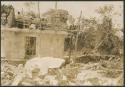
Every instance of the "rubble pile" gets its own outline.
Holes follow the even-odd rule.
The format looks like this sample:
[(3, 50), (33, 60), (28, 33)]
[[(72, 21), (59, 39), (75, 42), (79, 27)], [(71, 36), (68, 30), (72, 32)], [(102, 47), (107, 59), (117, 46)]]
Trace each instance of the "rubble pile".
[(102, 74), (106, 77), (115, 78), (119, 77), (123, 72), (123, 64), (122, 59), (117, 58), (113, 58), (115, 59), (104, 61), (104, 60), (100, 62), (100, 63), (103, 68), (102, 69), (104, 70)]
[[(117, 68), (112, 69), (114, 68), (103, 67), (101, 63), (92, 63), (90, 62), (86, 64), (81, 64), (80, 62), (80, 65), (78, 69), (78, 71), (75, 78), (74, 79), (74, 83), (71, 84), (78, 85), (122, 85), (123, 83), (123, 74), (122, 76), (123, 72), (122, 69), (117, 70)], [(111, 65), (109, 62), (108, 65), (105, 66)], [(73, 70), (69, 71), (72, 72), (72, 71)], [(71, 85), (70, 82), (69, 85)], [(107, 60), (106, 62), (108, 62)], [(70, 81), (69, 79), (68, 81)]]
[[(66, 66), (56, 68), (56, 64), (54, 64), (54, 66), (51, 59), (49, 60), (44, 59), (43, 57), (42, 62), (43, 60), (45, 61), (46, 60), (46, 64), (45, 62), (44, 62), (44, 66), (47, 66), (47, 72), (43, 74), (44, 73), (41, 73), (43, 69), (36, 66), (32, 63), (36, 63), (31, 61), (27, 63), (26, 63), (24, 67), (22, 64), (21, 64), (17, 66), (13, 66), (8, 64), (9, 63), (3, 64), (2, 69), (1, 77), (2, 85), (14, 85), (12, 86), (19, 85), (25, 86), (42, 85), (48, 86), (51, 85), (106, 85), (122, 85), (123, 83), (123, 69), (121, 69), (122, 63), (120, 65), (121, 60), (117, 58), (103, 61), (97, 62), (79, 63), (75, 63), (64, 65)], [(34, 67), (30, 67), (28, 68), (32, 68), (32, 72), (29, 71), (29, 72), (31, 75), (32, 76), (27, 75), (26, 70), (26, 68), (27, 64), (30, 65), (29, 63), (31, 63), (31, 65), (34, 65)], [(41, 65), (41, 66), (43, 65), (40, 61), (42, 59), (36, 58), (38, 59), (39, 59), (39, 62), (37, 60), (36, 65), (42, 64)], [(114, 60), (117, 63), (119, 64), (114, 64)], [(55, 63), (56, 58), (55, 60), (54, 58), (54, 63)], [(51, 61), (51, 63), (47, 63), (49, 62), (48, 61)], [(48, 67), (49, 65), (51, 66), (50, 68)], [(33, 59), (33, 61), (36, 59), (35, 57), (35, 59)], [(52, 66), (49, 64), (52, 64), (53, 66)]]
[(17, 72), (17, 67), (9, 64), (7, 63), (3, 64), (2, 63), (1, 70), (1, 84), (6, 85), (10, 85), (12, 82), (18, 71)]

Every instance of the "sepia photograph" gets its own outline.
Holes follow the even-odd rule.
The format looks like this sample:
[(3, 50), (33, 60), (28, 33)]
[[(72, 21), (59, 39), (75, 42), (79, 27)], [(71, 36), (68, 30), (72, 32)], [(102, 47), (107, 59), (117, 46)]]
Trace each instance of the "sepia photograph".
[(124, 86), (124, 56), (123, 51), (124, 43), (124, 23), (123, 18), (124, 14), (123, 8), (124, 6), (123, 1), (1, 1), (1, 86)]

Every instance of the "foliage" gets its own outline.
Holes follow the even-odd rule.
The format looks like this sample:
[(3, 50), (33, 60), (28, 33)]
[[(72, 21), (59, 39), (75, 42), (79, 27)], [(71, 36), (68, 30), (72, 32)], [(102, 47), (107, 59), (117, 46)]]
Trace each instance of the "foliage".
[(14, 9), (12, 5), (3, 5), (5, 4), (1, 5), (1, 14), (4, 13), (8, 14), (6, 15), (8, 16), (12, 8), (13, 9)]
[(97, 9), (96, 8), (96, 12), (102, 15), (103, 16), (104, 16), (108, 15), (108, 17), (110, 13), (111, 15), (114, 7), (111, 5), (106, 5), (104, 6)]
[[(90, 26), (89, 22), (90, 23), (91, 23), (91, 19), (87, 19), (87, 21), (85, 24), (85, 25), (89, 27), (86, 28), (86, 26), (85, 28), (83, 23), (82, 27), (83, 25), (82, 29), (84, 30), (82, 33), (81, 31), (78, 37), (77, 48), (78, 52), (79, 51), (85, 52), (86, 51), (90, 53), (94, 51), (95, 50), (101, 54), (117, 55), (119, 55), (120, 45), (121, 47), (122, 42), (119, 37), (118, 38), (115, 34), (115, 30), (113, 30), (112, 25), (112, 20), (110, 18), (106, 17), (104, 17), (103, 22), (102, 24), (97, 24), (99, 23), (95, 22), (91, 24), (93, 26)], [(67, 38), (68, 44), (66, 44), (64, 45), (68, 47), (64, 47), (70, 49), (71, 46), (72, 49), (70, 50), (74, 50), (74, 47), (73, 43), (74, 45), (76, 38), (76, 33), (74, 33), (73, 36), (75, 38), (74, 40), (70, 40), (70, 37), (69, 40)], [(72, 44), (69, 45), (69, 42), (72, 41)], [(86, 23), (89, 24), (87, 25), (86, 24)], [(96, 27), (93, 27), (94, 26)]]
[(14, 9), (12, 5), (3, 5), (5, 4), (1, 5), (1, 12), (2, 16), (1, 17), (1, 21), (2, 25), (6, 25), (7, 23), (8, 27), (13, 27), (15, 24), (15, 14)]

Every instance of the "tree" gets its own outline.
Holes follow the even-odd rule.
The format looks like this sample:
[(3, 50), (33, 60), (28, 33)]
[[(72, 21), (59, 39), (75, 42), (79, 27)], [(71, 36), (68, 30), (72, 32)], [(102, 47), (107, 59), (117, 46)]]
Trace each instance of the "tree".
[(11, 9), (13, 9), (13, 6), (11, 5), (3, 5), (5, 4), (1, 5), (1, 13), (6, 13), (7, 15), (7, 17), (10, 13)]
[(14, 9), (12, 5), (3, 5), (5, 4), (1, 5), (1, 15), (2, 13), (1, 18), (1, 22), (5, 22), (1, 24), (7, 25), (6, 24), (10, 25), (9, 26), (9, 27), (13, 27), (15, 22), (15, 14)]
[(96, 12), (103, 16), (109, 16), (113, 15), (113, 7), (114, 9), (113, 5), (106, 5), (103, 7), (99, 7), (101, 8), (96, 9)]
[(97, 48), (100, 53), (105, 54), (119, 54), (119, 50), (118, 52), (119, 48), (118, 49), (119, 45), (118, 47), (119, 40), (118, 37), (115, 36), (113, 32), (114, 32), (112, 24), (112, 16), (115, 15), (114, 12), (113, 6), (112, 5), (108, 6), (101, 7), (95, 11), (98, 12), (103, 18), (103, 23), (99, 25), (98, 32), (97, 30), (98, 34), (96, 35), (100, 36), (100, 37), (97, 42), (98, 44), (99, 42), (99, 44), (95, 46), (99, 46)]

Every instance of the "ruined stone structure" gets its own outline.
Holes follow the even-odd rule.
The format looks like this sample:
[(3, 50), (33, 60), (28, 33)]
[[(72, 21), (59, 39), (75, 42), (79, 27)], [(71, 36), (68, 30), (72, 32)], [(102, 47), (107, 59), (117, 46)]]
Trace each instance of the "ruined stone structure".
[(46, 30), (40, 31), (42, 30), (35, 30), (25, 29), (9, 28), (2, 28), (1, 31), (1, 47), (2, 53), (1, 57), (5, 57), (7, 60), (20, 61), (27, 59), (25, 58), (40, 57), (48, 57), (46, 56), (50, 57), (63, 58), (64, 44), (65, 37), (67, 34), (66, 32), (60, 31)]
[[(68, 15), (68, 11), (63, 10), (59, 9), (53, 9), (53, 10), (46, 13), (44, 14), (47, 15), (48, 15), (47, 18), (51, 25), (47, 30), (43, 27), (45, 29), (41, 30), (40, 30), (36, 27), (33, 29), (30, 28), (25, 26), (27, 24), (29, 27), (30, 25), (31, 19), (27, 21), (29, 22), (25, 24), (24, 19), (26, 19), (25, 17), (21, 18), (21, 28), (16, 28), (20, 23), (16, 22), (19, 20), (14, 21), (15, 17), (14, 14), (9, 16), (8, 21), (9, 21), (9, 25), (13, 25), (12, 24), (11, 22), (15, 21), (13, 22), (17, 25), (12, 28), (13, 27), (2, 27), (1, 32), (2, 37), (1, 40), (2, 46), (1, 44), (2, 52), (2, 57), (6, 58), (8, 60), (16, 61), (20, 61), (31, 58), (36, 57), (50, 57), (63, 58), (64, 44), (65, 38), (67, 34), (66, 32), (59, 30), (63, 30), (66, 25), (67, 25), (66, 23)], [(35, 21), (36, 25), (34, 26), (39, 25), (40, 25), (40, 21), (36, 21)], [(14, 13), (13, 9), (11, 13)], [(58, 31), (54, 31), (57, 30), (58, 28)], [(42, 23), (44, 22), (42, 21), (41, 21)], [(36, 22), (37, 22), (39, 23), (37, 24)]]

